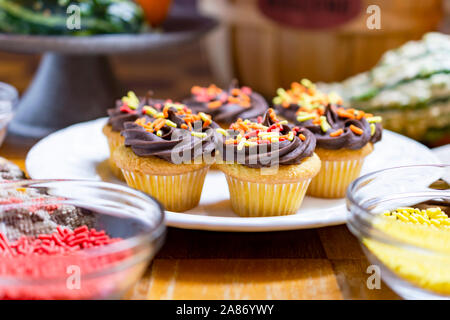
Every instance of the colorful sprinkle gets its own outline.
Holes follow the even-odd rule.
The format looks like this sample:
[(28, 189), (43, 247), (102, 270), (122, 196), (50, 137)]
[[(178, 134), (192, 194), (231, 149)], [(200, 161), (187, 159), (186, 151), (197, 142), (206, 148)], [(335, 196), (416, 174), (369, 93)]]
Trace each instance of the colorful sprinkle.
[(358, 135), (362, 135), (364, 131), (360, 128), (352, 124), (353, 125), (349, 125), (351, 126), (349, 127), (352, 132)]
[(328, 122), (325, 116), (320, 116), (320, 126), (323, 132), (327, 132), (327, 131), (332, 128), (331, 127)]
[(221, 128), (217, 128), (216, 131), (217, 132), (223, 135), (224, 136), (228, 136), (229, 134), (227, 131)]
[(172, 121), (168, 119), (166, 119), (165, 123), (167, 126), (177, 128), (177, 124)]
[(367, 122), (372, 123), (378, 123), (382, 121), (382, 117), (380, 116), (374, 116), (372, 117), (368, 117), (366, 118)]
[(371, 136), (373, 136), (375, 134), (376, 130), (376, 125), (373, 123), (370, 124)]
[(202, 139), (207, 137), (207, 133), (199, 132), (192, 131), (191, 134), (191, 135)]
[(133, 109), (133, 110), (138, 108), (139, 104), (139, 100), (136, 95), (133, 91), (129, 91), (127, 95), (122, 98), (122, 102), (128, 106), (129, 108)]
[(314, 119), (315, 117), (316, 119), (316, 115), (314, 114), (301, 114), (297, 116), (296, 120), (299, 122), (303, 122)]
[(330, 136), (333, 137), (337, 137), (341, 135), (342, 135), (343, 131), (344, 132), (342, 128), (340, 129), (339, 129), (335, 131), (330, 133)]
[[(281, 133), (287, 129), (282, 126), (289, 123), (285, 120), (280, 121), (277, 117), (273, 109), (268, 109), (268, 115), (274, 123), (268, 127), (259, 122), (252, 122), (249, 120), (245, 120), (239, 119), (230, 125), (230, 130), (238, 133), (239, 135), (228, 138), (225, 142), (226, 145), (232, 144), (237, 145), (239, 151), (246, 146), (254, 146), (258, 144), (267, 144), (280, 142), (288, 140), (292, 141), (298, 133), (298, 128), (291, 130), (285, 134)], [(299, 136), (302, 141), (306, 140), (306, 137), (300, 134)], [(224, 133), (219, 129), (215, 129), (219, 132)]]

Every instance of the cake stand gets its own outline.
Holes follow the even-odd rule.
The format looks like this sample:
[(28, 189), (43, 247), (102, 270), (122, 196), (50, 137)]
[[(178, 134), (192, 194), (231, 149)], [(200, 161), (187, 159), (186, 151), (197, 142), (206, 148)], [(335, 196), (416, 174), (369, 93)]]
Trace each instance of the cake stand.
[(44, 36), (0, 34), (0, 50), (24, 53), (38, 53), (43, 55), (39, 68), (31, 84), (20, 101), (15, 117), (10, 126), (10, 131), (19, 135), (38, 138), (45, 136), (52, 132), (72, 124), (104, 116), (107, 109), (113, 106), (115, 99), (123, 93), (118, 91), (113, 73), (108, 60), (108, 55), (115, 54), (125, 54), (164, 49), (180, 45), (197, 39), (215, 26), (215, 20), (197, 15), (192, 16), (172, 15), (165, 22), (160, 30), (141, 34), (132, 34), (98, 35), (85, 37), (65, 36)]

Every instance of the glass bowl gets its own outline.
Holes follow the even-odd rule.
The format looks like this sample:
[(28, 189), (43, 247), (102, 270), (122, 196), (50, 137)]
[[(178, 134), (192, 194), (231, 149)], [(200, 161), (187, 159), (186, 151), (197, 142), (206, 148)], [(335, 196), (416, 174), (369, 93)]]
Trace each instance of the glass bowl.
[[(102, 182), (74, 180), (25, 180), (0, 184), (0, 299), (116, 299), (121, 297), (139, 280), (149, 263), (161, 246), (165, 235), (164, 212), (160, 204), (148, 195), (124, 186)], [(12, 253), (6, 250), (4, 235), (10, 248), (16, 248)], [(106, 240), (102, 230), (114, 240)], [(35, 241), (42, 243), (36, 250)], [(65, 241), (60, 248), (59, 243), (61, 239)], [(29, 253), (23, 256), (22, 251)], [(23, 238), (32, 240), (26, 242)], [(52, 234), (51, 240), (47, 235)]]
[(14, 110), (17, 105), (18, 101), (18, 93), (16, 89), (12, 86), (6, 83), (0, 82), (0, 147), (3, 142), (6, 135), (7, 127), (9, 123), (12, 119), (14, 114)]
[(381, 277), (390, 288), (405, 299), (450, 299), (450, 229), (439, 229), (433, 226), (426, 226), (411, 222), (399, 222), (384, 218), (379, 214), (403, 207), (412, 207), (423, 209), (434, 207), (439, 207), (450, 216), (450, 165), (419, 165), (393, 168), (382, 170), (365, 175), (355, 180), (347, 189), (348, 228), (359, 240), (364, 252), (371, 263), (378, 268)]

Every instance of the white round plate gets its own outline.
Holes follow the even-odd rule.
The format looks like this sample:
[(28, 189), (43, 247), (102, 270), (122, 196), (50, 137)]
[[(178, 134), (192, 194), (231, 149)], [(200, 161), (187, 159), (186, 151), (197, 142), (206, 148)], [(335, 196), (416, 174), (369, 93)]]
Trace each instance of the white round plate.
[[(228, 188), (225, 178), (221, 172), (212, 170), (207, 175), (201, 199), (199, 206), (185, 213), (178, 213), (166, 211), (166, 221), (167, 225), (180, 228), (222, 231), (271, 231), (321, 227), (345, 223), (346, 217), (345, 199), (331, 200), (306, 197), (298, 213), (294, 215), (274, 217), (254, 218), (241, 218), (233, 213), (230, 206)], [(107, 119), (104, 118), (74, 125), (54, 133), (37, 143), (28, 154), (26, 161), (26, 167), (31, 179), (82, 179), (101, 180), (118, 183), (123, 183), (114, 177), (109, 170), (106, 160), (109, 156), (109, 152), (106, 140), (101, 131)], [(395, 133), (385, 130), (383, 134), (383, 140), (376, 144), (374, 152), (367, 157), (362, 170), (362, 174), (381, 169), (401, 165), (422, 164), (436, 164), (440, 163), (436, 156), (426, 147), (410, 139)]]

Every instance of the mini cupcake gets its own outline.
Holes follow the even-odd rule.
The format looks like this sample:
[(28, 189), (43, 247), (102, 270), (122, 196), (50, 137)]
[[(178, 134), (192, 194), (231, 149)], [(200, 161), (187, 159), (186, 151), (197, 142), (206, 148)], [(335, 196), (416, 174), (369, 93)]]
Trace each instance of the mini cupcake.
[(314, 152), (316, 140), (313, 134), (306, 129), (298, 128), (291, 129), (287, 122), (278, 120), (273, 110), (269, 109), (259, 123), (248, 120), (239, 120), (231, 125), (228, 131), (220, 131), (223, 135), (220, 154), (224, 162), (216, 165), (218, 169), (225, 173), (229, 188), (231, 203), (233, 211), (243, 217), (259, 217), (295, 214), (298, 210), (302, 202), (310, 181), (320, 171), (320, 159)]
[(342, 100), (338, 96), (333, 94), (327, 95), (317, 90), (314, 84), (305, 79), (300, 83), (293, 83), (290, 90), (277, 89), (278, 96), (273, 99), (276, 110), (283, 117), (299, 126), (307, 129), (315, 135), (317, 142), (317, 147), (315, 151), (322, 161), (322, 168), (318, 175), (313, 179), (307, 193), (312, 196), (326, 198), (343, 198), (347, 188), (351, 181), (359, 176), (365, 157), (373, 151), (373, 144), (381, 139), (382, 132), (381, 117), (377, 117), (359, 110), (342, 108)]
[(219, 126), (211, 121), (211, 117), (203, 113), (193, 114), (185, 105), (179, 104), (166, 103), (161, 112), (150, 106), (145, 106), (141, 109), (146, 115), (132, 122), (125, 122), (122, 134), (125, 139), (124, 145), (117, 148), (113, 155), (114, 162), (122, 171), (128, 185), (151, 195), (161, 202), (167, 210), (180, 212), (188, 210), (196, 206), (199, 202), (205, 177), (209, 167), (214, 160), (214, 153), (216, 142), (216, 130)]
[(217, 122), (222, 128), (228, 129), (230, 124), (240, 119), (252, 119), (263, 115), (268, 108), (268, 104), (262, 96), (254, 91), (250, 88), (246, 86), (239, 88), (234, 81), (228, 90), (221, 89), (212, 84), (208, 87), (193, 86), (191, 90), (192, 97), (183, 102), (195, 112), (203, 112), (212, 116), (213, 121)]
[(147, 105), (150, 106), (150, 105), (159, 110), (165, 102), (165, 100), (156, 99), (152, 99), (148, 96), (140, 99), (136, 96), (134, 92), (130, 91), (126, 96), (116, 102), (116, 107), (108, 110), (109, 119), (106, 125), (104, 126), (102, 131), (107, 138), (110, 151), (109, 165), (111, 170), (116, 177), (123, 179), (123, 176), (120, 169), (115, 164), (113, 160), (112, 155), (116, 148), (124, 143), (124, 139), (120, 134), (121, 130), (123, 130), (125, 122), (134, 121), (138, 119), (142, 114), (142, 107)]

